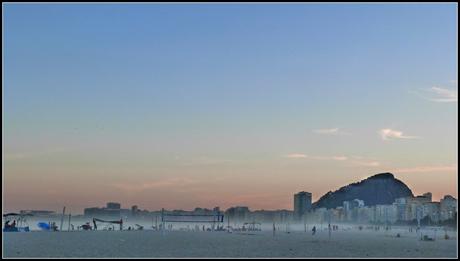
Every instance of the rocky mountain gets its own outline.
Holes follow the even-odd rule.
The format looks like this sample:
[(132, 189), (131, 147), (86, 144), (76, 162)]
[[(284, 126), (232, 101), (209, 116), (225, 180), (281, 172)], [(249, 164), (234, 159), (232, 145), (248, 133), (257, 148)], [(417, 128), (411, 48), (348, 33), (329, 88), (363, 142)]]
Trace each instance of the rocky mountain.
[(379, 204), (392, 204), (396, 198), (411, 196), (413, 196), (412, 191), (401, 181), (394, 178), (393, 174), (389, 173), (380, 173), (359, 182), (350, 184), (339, 189), (333, 192), (330, 191), (321, 197), (318, 201), (313, 204), (313, 208), (319, 208), (323, 207), (328, 208), (335, 208), (339, 206), (343, 206), (343, 201), (347, 201), (355, 199), (363, 200), (366, 206), (371, 206)]

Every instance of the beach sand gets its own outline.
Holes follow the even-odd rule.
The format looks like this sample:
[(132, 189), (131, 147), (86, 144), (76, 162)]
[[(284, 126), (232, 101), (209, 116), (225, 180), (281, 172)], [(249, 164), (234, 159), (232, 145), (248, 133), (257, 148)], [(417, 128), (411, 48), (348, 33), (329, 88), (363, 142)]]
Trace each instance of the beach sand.
[[(319, 231), (314, 236), (309, 232), (298, 231), (287, 233), (283, 231), (277, 231), (274, 237), (272, 231), (238, 233), (216, 232), (206, 232), (166, 231), (163, 236), (161, 232), (152, 230), (134, 231), (87, 231), (51, 232), (3, 233), (3, 257), (453, 257), (457, 257), (457, 241), (456, 232), (450, 232), (451, 239), (447, 240), (443, 238), (444, 232), (438, 231), (436, 241), (421, 241), (416, 233), (405, 230), (378, 231), (353, 229), (333, 231), (330, 240), (328, 230)], [(401, 233), (401, 237), (396, 237), (397, 233)]]

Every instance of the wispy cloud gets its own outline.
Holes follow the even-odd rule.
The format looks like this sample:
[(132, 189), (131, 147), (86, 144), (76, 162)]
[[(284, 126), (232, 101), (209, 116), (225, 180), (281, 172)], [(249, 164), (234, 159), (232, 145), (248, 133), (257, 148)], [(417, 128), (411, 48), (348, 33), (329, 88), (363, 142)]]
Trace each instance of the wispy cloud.
[(429, 100), (434, 102), (447, 103), (458, 102), (458, 84), (456, 80), (452, 80), (449, 82), (457, 87), (451, 88), (445, 88), (436, 86), (418, 91), (411, 91), (409, 92), (414, 93), (418, 95), (424, 99)]
[(111, 184), (110, 186), (117, 189), (127, 192), (137, 192), (152, 189), (159, 189), (178, 188), (182, 188), (197, 183), (197, 181), (192, 179), (186, 178), (169, 178), (161, 180), (153, 181), (148, 181), (140, 183), (119, 183)]
[(284, 157), (289, 158), (297, 159), (298, 158), (307, 158), (308, 156), (304, 154), (294, 153), (293, 154), (289, 154), (284, 156)]
[(429, 90), (437, 96), (433, 98), (429, 98), (429, 100), (436, 102), (457, 102), (458, 100), (458, 90), (451, 89), (447, 89), (434, 86)]
[(346, 156), (342, 155), (338, 156), (314, 156), (298, 153), (292, 153), (294, 154), (289, 154), (284, 156), (284, 157), (294, 159), (320, 160), (325, 161), (337, 161), (346, 163), (350, 166), (353, 167), (357, 166), (372, 167), (377, 167), (382, 166), (380, 162), (374, 159), (364, 157), (356, 156)]
[(345, 132), (343, 131), (338, 128), (331, 128), (327, 129), (316, 129), (312, 130), (314, 133), (326, 135), (348, 135), (351, 133)]
[(330, 160), (343, 161), (348, 159), (348, 157), (344, 156), (312, 156), (304, 154), (296, 153), (292, 154), (290, 154), (283, 156), (287, 158), (298, 159), (304, 158), (304, 159), (323, 160)]
[(415, 173), (434, 172), (446, 172), (455, 171), (459, 170), (457, 164), (450, 164), (452, 165), (428, 166), (421, 166), (409, 168), (406, 168), (394, 169), (393, 172), (398, 173)]
[(319, 160), (328, 160), (343, 161), (349, 159), (345, 156), (307, 156), (308, 159)]
[(353, 161), (352, 163), (355, 165), (369, 167), (377, 167), (381, 166), (381, 163), (377, 161)]
[(348, 157), (344, 156), (335, 156), (331, 158), (334, 160), (343, 161), (348, 159)]
[(417, 136), (413, 136), (403, 135), (403, 132), (401, 131), (389, 129), (382, 129), (378, 132), (383, 140), (396, 139), (418, 139), (421, 138)]
[(44, 155), (60, 153), (70, 151), (70, 149), (62, 148), (57, 147), (59, 148), (51, 148), (34, 152), (26, 152), (6, 153), (4, 155), (4, 160), (10, 161), (21, 160), (27, 160), (31, 158), (34, 158), (39, 157)]
[(332, 128), (328, 129), (317, 129), (313, 130), (314, 133), (323, 134), (337, 134), (339, 130), (338, 128)]
[(27, 155), (25, 154), (20, 153), (17, 153), (13, 154), (5, 154), (4, 157), (5, 160), (18, 160), (22, 159), (27, 158)]
[(181, 160), (184, 161), (181, 165), (188, 166), (202, 166), (219, 165), (235, 163), (235, 161), (234, 160), (218, 158), (214, 158), (206, 156), (202, 156), (202, 157), (187, 159), (182, 159), (178, 157), (174, 158), (177, 160)]
[(378, 161), (374, 158), (369, 158), (361, 156), (354, 156), (356, 155), (352, 156), (351, 155), (350, 160), (351, 166), (355, 166), (374, 167), (378, 167), (382, 165), (380, 161)]

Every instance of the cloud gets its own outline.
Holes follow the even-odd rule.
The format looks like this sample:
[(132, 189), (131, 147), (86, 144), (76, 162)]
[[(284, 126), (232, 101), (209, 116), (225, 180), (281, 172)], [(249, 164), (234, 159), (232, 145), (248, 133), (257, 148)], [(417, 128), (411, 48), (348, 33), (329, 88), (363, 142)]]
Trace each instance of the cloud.
[(292, 154), (289, 154), (283, 157), (297, 159), (301, 158), (317, 160), (330, 160), (343, 161), (348, 159), (348, 157), (344, 156), (334, 156), (330, 157), (320, 156), (310, 156), (305, 154), (296, 153)]
[(332, 157), (332, 159), (340, 161), (343, 161), (348, 159), (348, 157), (344, 156), (336, 156)]
[(5, 153), (4, 156), (4, 160), (10, 161), (21, 160), (27, 160), (33, 158), (40, 157), (45, 155), (61, 153), (66, 152), (71, 150), (65, 148), (61, 148), (57, 147), (59, 148), (50, 148), (45, 150), (41, 150), (37, 152), (30, 152), (30, 151), (25, 153), (21, 152), (15, 153)]
[(299, 159), (320, 160), (324, 160), (345, 162), (351, 166), (377, 167), (381, 166), (380, 162), (376, 160), (371, 158), (367, 158), (359, 156), (349, 156), (351, 157), (345, 156), (312, 156), (304, 154), (296, 153), (294, 154), (289, 154), (284, 157), (288, 158)]
[(421, 166), (409, 168), (402, 168), (393, 170), (393, 172), (398, 173), (415, 173), (434, 172), (444, 172), (455, 171), (459, 170), (457, 164), (451, 164), (453, 165), (437, 166)]
[(295, 153), (293, 154), (289, 154), (284, 157), (288, 158), (307, 158), (307, 155), (303, 154), (299, 154)]
[(315, 160), (328, 160), (343, 161), (348, 159), (348, 157), (344, 156), (329, 156), (331, 157), (323, 156), (307, 156), (307, 158)]
[(378, 161), (374, 158), (368, 158), (366, 157), (353, 155), (353, 156), (350, 157), (352, 167), (353, 166), (357, 166), (374, 167), (378, 167), (382, 165), (381, 162)]
[(330, 128), (328, 129), (317, 129), (313, 130), (314, 133), (326, 135), (348, 135), (349, 133), (342, 131), (338, 128)]
[(381, 165), (380, 162), (376, 161), (353, 161), (353, 163), (354, 165), (370, 167), (377, 167)]
[(14, 154), (5, 154), (4, 157), (5, 160), (18, 160), (27, 158), (27, 155), (25, 154), (20, 153), (16, 153)]
[(168, 189), (173, 188), (181, 188), (198, 183), (195, 180), (187, 178), (170, 178), (161, 180), (154, 181), (150, 181), (139, 183), (121, 183), (111, 184), (110, 186), (123, 191), (130, 192), (138, 192), (151, 189), (160, 189), (164, 188)]
[(434, 86), (430, 89), (428, 90), (431, 92), (435, 94), (436, 94), (437, 97), (435, 98), (430, 98), (429, 100), (436, 102), (457, 102), (458, 100), (458, 90), (451, 89), (447, 89)]
[(312, 131), (319, 134), (337, 134), (339, 129), (337, 128), (333, 128), (329, 129), (316, 129)]
[[(439, 86), (434, 86), (432, 87), (427, 89), (423, 89), (420, 91), (410, 91), (410, 93), (414, 93), (418, 95), (424, 99), (429, 100), (434, 102), (447, 103), (458, 102), (458, 87), (450, 89), (438, 87)], [(449, 82), (453, 85), (458, 86), (457, 80), (452, 80)]]
[(395, 130), (389, 129), (381, 129), (379, 132), (379, 133), (383, 140), (396, 139), (417, 139), (421, 137), (415, 136), (409, 136), (403, 135), (403, 132)]
[(217, 158), (206, 156), (187, 158), (176, 155), (172, 158), (175, 160), (182, 166), (190, 166), (198, 167), (203, 166), (224, 165), (233, 164), (238, 162), (239, 161), (229, 159)]

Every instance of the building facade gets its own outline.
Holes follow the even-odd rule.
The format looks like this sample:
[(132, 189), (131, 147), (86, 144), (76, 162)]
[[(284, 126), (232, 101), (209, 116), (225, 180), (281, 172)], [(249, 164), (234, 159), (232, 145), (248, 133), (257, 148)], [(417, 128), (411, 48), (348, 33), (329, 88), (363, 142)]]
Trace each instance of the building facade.
[(309, 211), (311, 210), (312, 204), (312, 194), (308, 192), (303, 191), (294, 195), (294, 217), (299, 220)]

